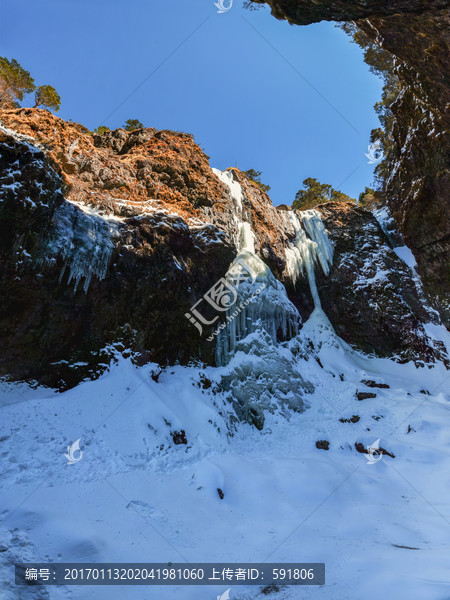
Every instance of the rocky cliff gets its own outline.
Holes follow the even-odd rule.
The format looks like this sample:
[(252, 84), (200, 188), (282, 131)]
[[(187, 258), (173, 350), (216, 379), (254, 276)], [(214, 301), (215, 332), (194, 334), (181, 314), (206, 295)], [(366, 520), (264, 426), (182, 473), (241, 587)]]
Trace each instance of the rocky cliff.
[(354, 21), (371, 38), (396, 57), (401, 91), (392, 108), (395, 119), (393, 156), (389, 168), (390, 175), (386, 181), (384, 192), (397, 224), (414, 254), (429, 297), (448, 326), (450, 319), (448, 292), (450, 280), (450, 227), (448, 193), (449, 185), (449, 137), (448, 88), (450, 79), (449, 46), (449, 2), (445, 0), (396, 0), (388, 3), (383, 0), (370, 0), (358, 2), (318, 0), (252, 0), (256, 3), (269, 4), (275, 17), (300, 25), (326, 20), (341, 21)]
[[(78, 124), (68, 123), (40, 109), (17, 109), (2, 112), (0, 138), (0, 254), (2, 302), (0, 312), (0, 374), (64, 388), (101, 372), (117, 351), (132, 352), (137, 363), (151, 360), (164, 364), (199, 359), (213, 365), (218, 358), (217, 346), (224, 336), (234, 335), (233, 345), (241, 338), (227, 329), (215, 340), (208, 339), (218, 324), (225, 323), (227, 313), (205, 312), (202, 334), (193, 322), (191, 309), (219, 282), (223, 286), (234, 258), (244, 257), (268, 290), (259, 297), (258, 318), (264, 313), (273, 340), (288, 339), (321, 303), (337, 333), (348, 343), (369, 353), (422, 363), (444, 357), (443, 348), (426, 335), (424, 324), (437, 317), (423, 308), (414, 274), (393, 248), (399, 245), (370, 212), (345, 203), (331, 203), (304, 214), (273, 206), (268, 195), (236, 168), (221, 172), (211, 168), (207, 157), (190, 135), (147, 128), (129, 133), (122, 129), (95, 136)], [(244, 310), (240, 323), (241, 333), (248, 330)]]

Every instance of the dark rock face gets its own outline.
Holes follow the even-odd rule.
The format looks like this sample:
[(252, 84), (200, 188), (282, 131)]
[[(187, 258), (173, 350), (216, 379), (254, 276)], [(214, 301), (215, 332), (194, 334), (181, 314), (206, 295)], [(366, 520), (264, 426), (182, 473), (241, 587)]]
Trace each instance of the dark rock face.
[[(398, 73), (402, 86), (402, 91), (392, 108), (396, 123), (394, 133), (394, 155), (384, 192), (400, 230), (415, 255), (420, 273), (431, 302), (439, 311), (447, 327), (450, 322), (450, 308), (448, 298), (450, 283), (450, 227), (448, 193), (450, 185), (449, 168), (450, 142), (448, 131), (450, 121), (447, 109), (450, 76), (449, 45), (450, 33), (449, 4), (448, 0), (372, 0), (351, 2), (346, 0), (267, 0), (275, 17), (301, 25), (326, 20), (347, 21), (354, 20), (363, 31), (398, 59)], [(252, 0), (263, 4), (265, 0)]]
[(388, 238), (371, 212), (349, 204), (337, 203), (328, 203), (318, 207), (334, 247), (334, 259), (329, 278), (318, 272), (316, 276), (323, 308), (339, 336), (349, 343), (368, 352), (373, 352), (381, 356), (397, 356), (399, 360), (430, 359), (441, 354), (444, 349), (438, 346), (433, 348), (424, 331), (423, 323), (429, 321), (430, 317), (421, 302), (409, 268), (395, 253)]
[(393, 0), (389, 3), (384, 0), (362, 0), (351, 2), (347, 0), (336, 0), (332, 2), (328, 0), (253, 0), (253, 2), (262, 4), (266, 3), (270, 6), (275, 18), (286, 19), (295, 24), (304, 25), (323, 20), (342, 21), (356, 20), (376, 16), (388, 16), (407, 13), (421, 13), (425, 11), (442, 9), (448, 7), (448, 0)]

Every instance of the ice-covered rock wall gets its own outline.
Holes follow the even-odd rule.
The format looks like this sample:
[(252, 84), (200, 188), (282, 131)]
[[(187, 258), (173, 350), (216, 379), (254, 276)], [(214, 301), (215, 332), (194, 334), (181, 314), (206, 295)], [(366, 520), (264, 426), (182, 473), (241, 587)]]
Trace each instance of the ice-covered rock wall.
[(105, 278), (110, 260), (114, 247), (114, 239), (119, 237), (117, 222), (112, 219), (99, 215), (83, 206), (77, 206), (69, 201), (58, 207), (53, 216), (47, 241), (43, 249), (43, 255), (40, 260), (41, 264), (48, 265), (55, 263), (58, 256), (62, 258), (64, 262), (60, 275), (60, 282), (68, 270), (68, 284), (73, 283), (75, 292), (80, 282), (84, 278), (83, 288), (86, 293), (93, 276), (101, 280)]
[(293, 226), (295, 233), (295, 239), (288, 244), (285, 250), (286, 256), (287, 270), (294, 284), (306, 273), (315, 308), (320, 308), (321, 304), (315, 277), (315, 265), (319, 263), (325, 275), (328, 276), (333, 260), (333, 249), (322, 221), (320, 213), (316, 210), (301, 211), (301, 222), (295, 211), (286, 211), (287, 218)]

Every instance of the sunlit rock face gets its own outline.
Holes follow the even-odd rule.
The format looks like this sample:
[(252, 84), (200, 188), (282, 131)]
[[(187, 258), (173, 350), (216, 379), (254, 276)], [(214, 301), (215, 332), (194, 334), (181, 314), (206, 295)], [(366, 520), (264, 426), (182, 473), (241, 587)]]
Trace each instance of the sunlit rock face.
[[(448, 192), (450, 186), (449, 169), (450, 142), (448, 132), (450, 121), (447, 105), (449, 96), (450, 64), (448, 58), (450, 42), (448, 0), (394, 0), (390, 2), (383, 0), (352, 1), (308, 0), (268, 0), (274, 16), (302, 26), (323, 20), (346, 21), (353, 20), (369, 36), (398, 58), (398, 73), (402, 86), (402, 91), (392, 108), (396, 123), (394, 131), (394, 148), (389, 177), (386, 182), (384, 191), (398, 226), (406, 241), (413, 251), (429, 298), (448, 326), (450, 322), (449, 288), (450, 284), (450, 226)], [(264, 3), (264, 0), (252, 0), (256, 3)]]

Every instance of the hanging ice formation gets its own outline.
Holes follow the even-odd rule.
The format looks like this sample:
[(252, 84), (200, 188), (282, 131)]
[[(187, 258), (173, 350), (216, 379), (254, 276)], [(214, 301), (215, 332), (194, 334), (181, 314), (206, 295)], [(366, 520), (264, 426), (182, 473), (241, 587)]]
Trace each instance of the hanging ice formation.
[(84, 278), (83, 288), (86, 293), (93, 275), (101, 280), (106, 276), (110, 258), (114, 247), (114, 238), (118, 236), (118, 226), (114, 221), (101, 216), (85, 207), (66, 201), (57, 208), (52, 219), (50, 231), (40, 264), (53, 264), (59, 255), (64, 262), (60, 275), (60, 282), (65, 272), (69, 269), (68, 283), (74, 282), (75, 292), (82, 278)]
[(255, 253), (255, 237), (249, 222), (243, 220), (243, 194), (241, 186), (234, 178), (232, 171), (221, 172), (214, 169), (215, 174), (229, 187), (236, 210), (237, 229), (238, 233), (236, 243), (238, 254), (226, 274), (226, 278), (236, 291), (236, 300), (226, 313), (226, 325), (217, 333), (216, 358), (218, 366), (226, 364), (235, 352), (237, 342), (259, 329), (264, 329), (274, 342), (281, 339), (289, 339), (297, 333), (300, 320), (298, 311), (288, 298), (284, 286), (273, 275), (269, 268)]
[(285, 250), (288, 272), (294, 283), (306, 272), (315, 307), (320, 309), (321, 305), (315, 277), (315, 265), (319, 262), (325, 275), (328, 276), (333, 260), (333, 250), (319, 212), (314, 209), (301, 212), (302, 223), (294, 211), (286, 212), (295, 232), (295, 237)]

